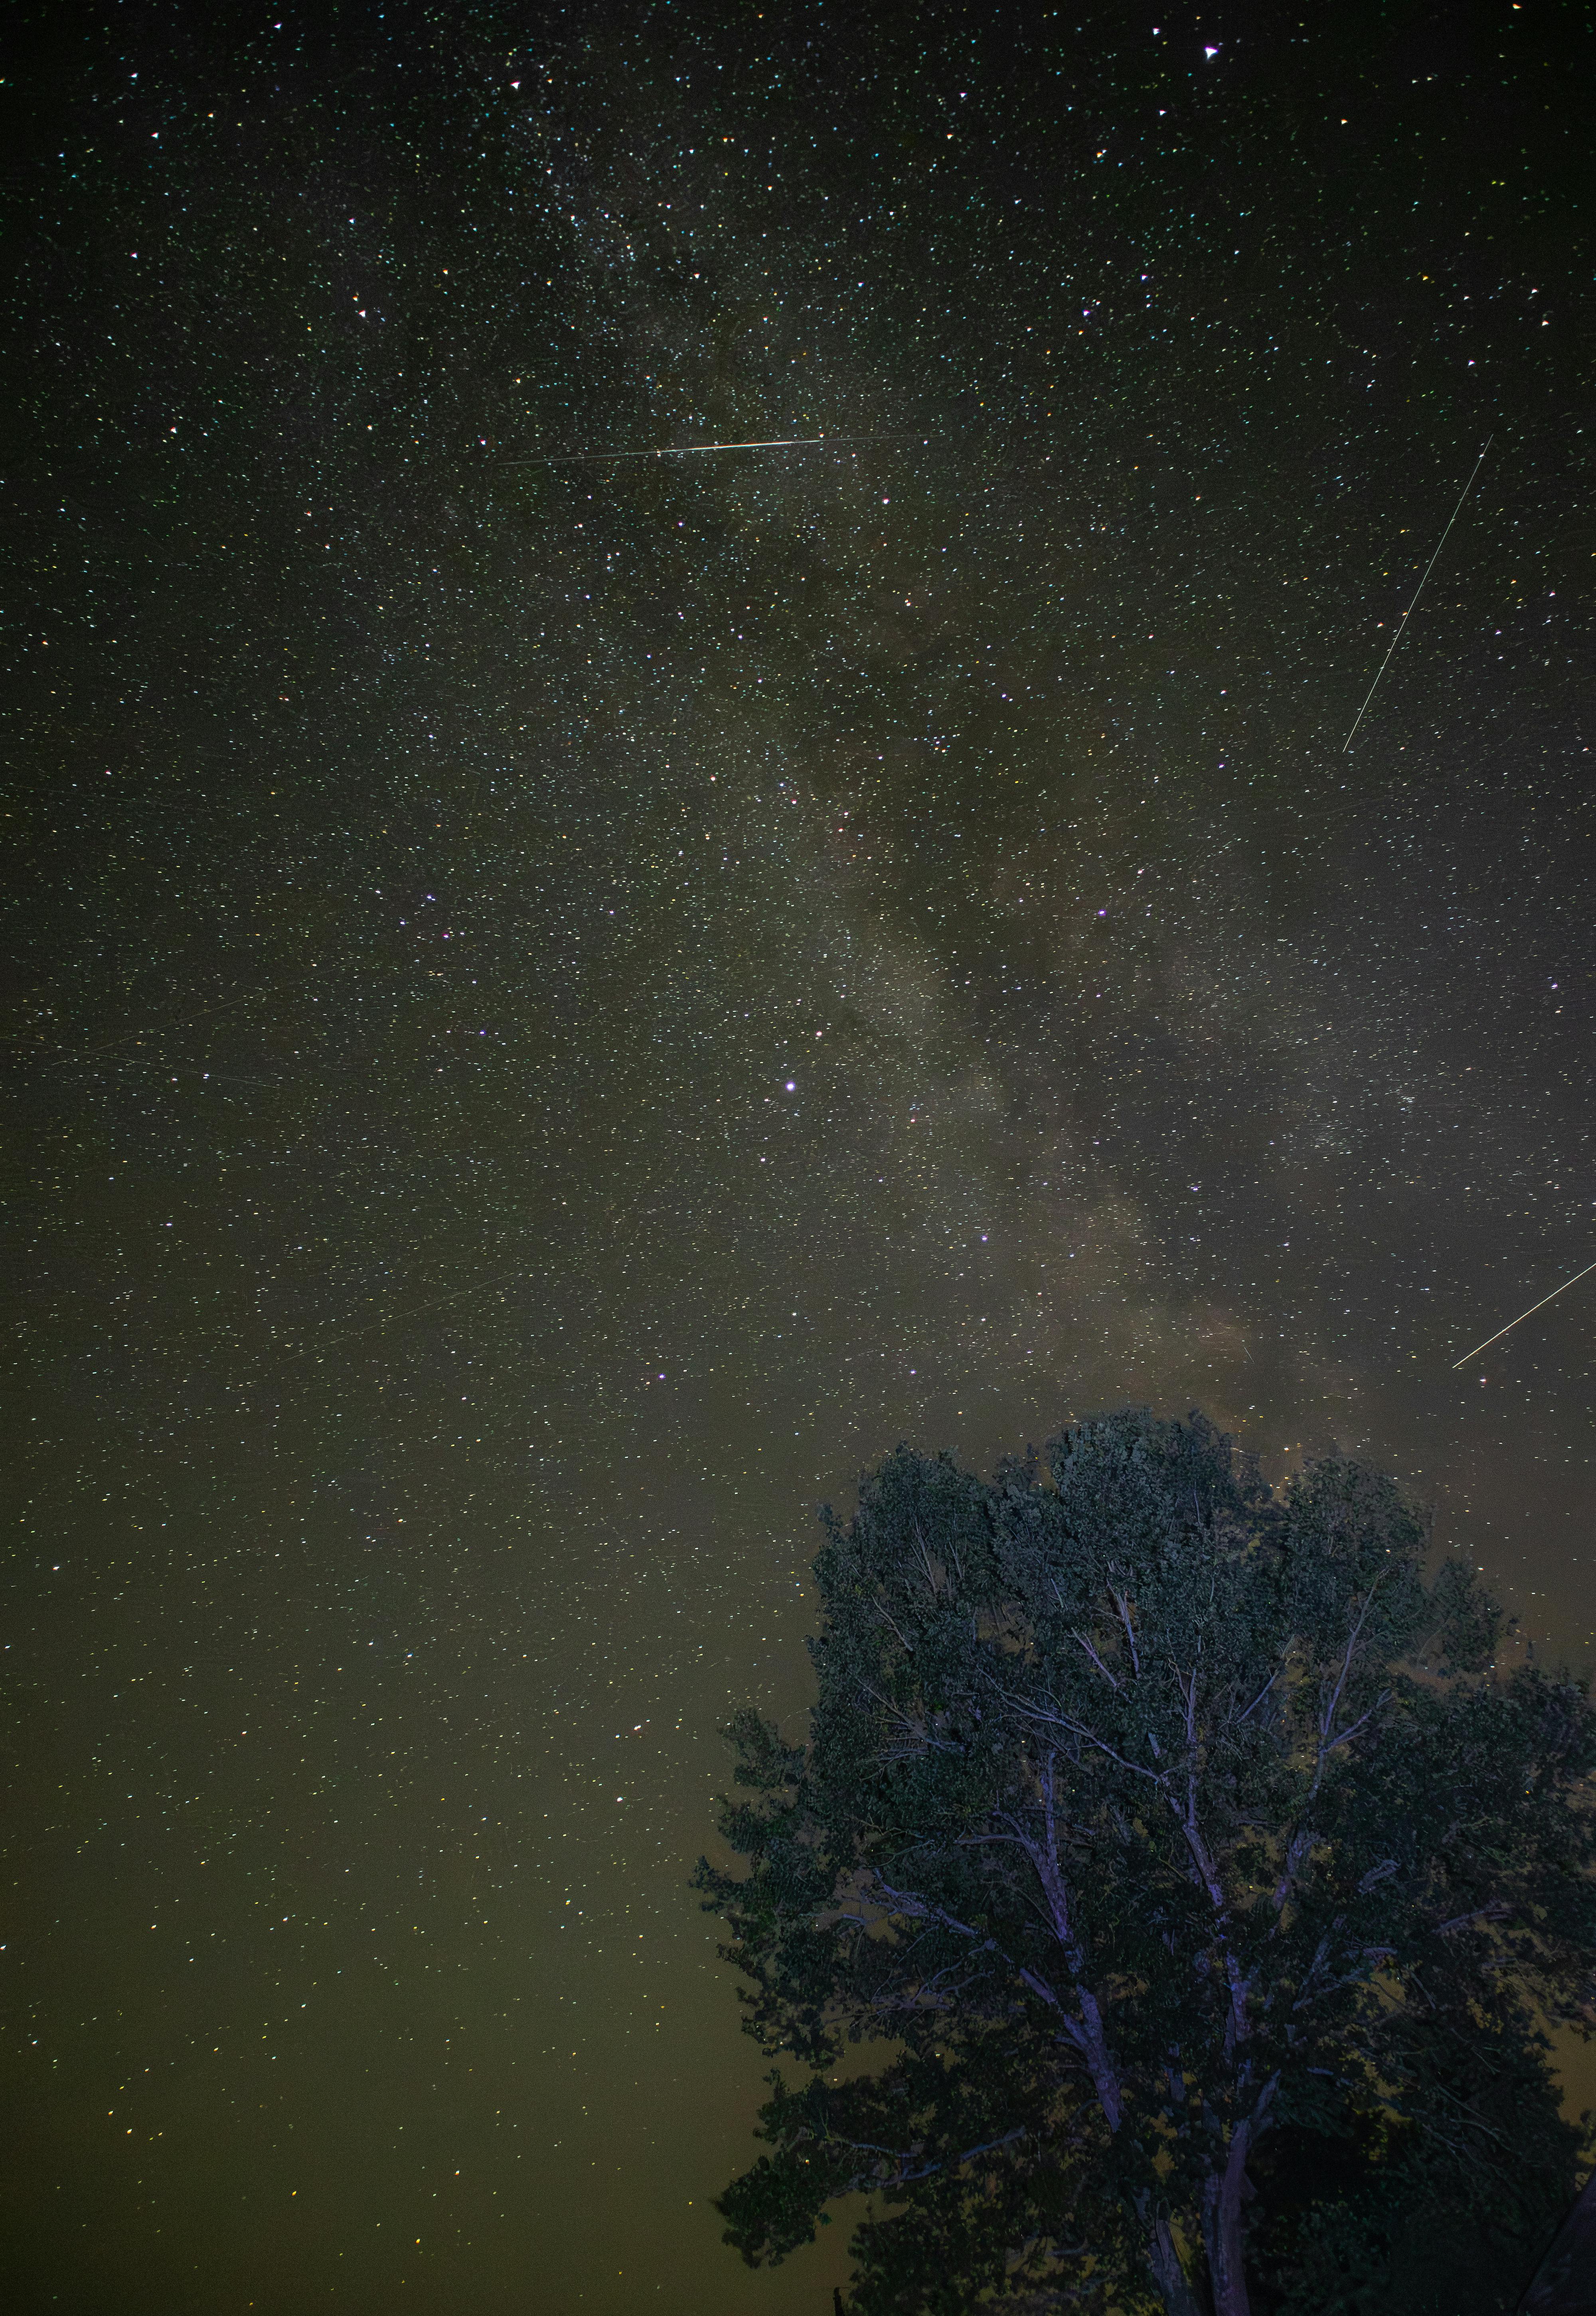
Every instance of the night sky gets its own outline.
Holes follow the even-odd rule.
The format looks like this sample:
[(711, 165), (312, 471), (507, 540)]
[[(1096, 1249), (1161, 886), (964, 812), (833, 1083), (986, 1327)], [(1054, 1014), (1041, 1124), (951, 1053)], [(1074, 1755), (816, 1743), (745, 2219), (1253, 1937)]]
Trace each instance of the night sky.
[[(1591, 1029), (1596, 989), (1592, 22), (1574, 0), (1233, 12), (839, 4), (226, 8), (189, 4), (36, 11), (0, 117), (10, 258), (0, 454), (9, 592), (4, 1180), (8, 1212), (3, 2235), (6, 2309), (169, 2316), (319, 2309), (826, 2316), (847, 2229), (771, 2274), (742, 2269), (708, 2200), (748, 2161), (762, 2067), (687, 1878), (728, 1768), (719, 1728), (748, 1699), (802, 1728), (815, 1509), (900, 1439), (991, 1461), (1108, 1405), (1205, 1406), (1280, 1474), (1336, 1440), (1400, 1474), (1549, 1656), (1590, 1660), (1594, 1277), (1456, 1373), (1457, 1358), (1596, 1255)], [(1345, 736), (1486, 440), (1491, 444), (1351, 748)], [(641, 459), (639, 451), (824, 435), (822, 444)]]

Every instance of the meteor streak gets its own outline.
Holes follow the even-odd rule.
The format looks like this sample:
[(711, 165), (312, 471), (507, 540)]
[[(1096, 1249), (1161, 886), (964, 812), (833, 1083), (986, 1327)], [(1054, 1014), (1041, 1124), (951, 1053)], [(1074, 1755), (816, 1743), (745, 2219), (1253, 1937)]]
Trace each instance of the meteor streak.
[(1343, 753), (1349, 751), (1352, 739), (1393, 655), (1431, 573), (1494, 439), (1494, 434), (1489, 436), (1461, 493), (1441, 538), (1398, 626), (1397, 630), (1352, 724), (1343, 745)]
[(915, 439), (905, 433), (873, 433), (800, 438), (777, 438), (724, 443), (718, 442), (631, 451), (597, 452), (536, 457), (498, 461), (501, 466), (554, 465), (619, 462), (762, 450), (821, 446), (884, 441)]
[(1523, 1321), (1596, 1269), (1596, 1260), (1566, 1279), (1538, 1301), (1453, 1363), (1453, 1371), (1464, 1366)]

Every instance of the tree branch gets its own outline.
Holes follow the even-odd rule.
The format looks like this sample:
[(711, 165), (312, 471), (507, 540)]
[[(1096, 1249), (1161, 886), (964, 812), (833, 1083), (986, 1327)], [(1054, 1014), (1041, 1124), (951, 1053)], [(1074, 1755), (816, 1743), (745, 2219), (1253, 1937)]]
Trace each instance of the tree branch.
[(1045, 1711), (1006, 1691), (1001, 1691), (1004, 1699), (1020, 1716), (1039, 1725), (1063, 1728), (1103, 1753), (1129, 1773), (1159, 1786), (1165, 1783), (1164, 1772), (1149, 1770), (1126, 1759), (1086, 1724), (1080, 1724), (1056, 1710)]
[(1139, 1678), (1141, 1669), (1133, 1626), (1129, 1611), (1127, 1597), (1117, 1591), (1110, 1580), (1108, 1588), (1126, 1634), (1135, 1676)]
[(1337, 1747), (1348, 1741), (1389, 1698), (1390, 1690), (1382, 1690), (1372, 1706), (1355, 1722), (1332, 1738), (1322, 1749), (1321, 1760)]
[(1341, 1741), (1331, 1737), (1335, 1714), (1351, 1671), (1358, 1640), (1373, 1604), (1375, 1596), (1388, 1572), (1382, 1570), (1374, 1579), (1351, 1630), (1341, 1669), (1321, 1714), (1319, 1726), (1320, 1746), (1313, 1788), (1316, 1793), (1325, 1761), (1334, 1743)]
[(940, 1598), (936, 1578), (929, 1550), (917, 1515), (911, 1513), (910, 1517), (922, 1569), (934, 1601)]
[(1282, 1915), (1300, 1865), (1314, 1845), (1316, 1835), (1312, 1827), (1301, 1826), (1293, 1835), (1287, 1848), (1282, 1873), (1273, 1893), (1273, 1902), (1278, 1918)]
[(1071, 1636), (1084, 1651), (1095, 1666), (1106, 1678), (1116, 1691), (1120, 1690), (1121, 1683), (1113, 1673), (1106, 1665), (1090, 1641), (1080, 1631), (1072, 1629)]
[(1270, 1692), (1281, 1676), (1281, 1670), (1277, 1668), (1237, 1719), (1236, 1725), (1239, 1727)]
[(1500, 1897), (1491, 1899), (1480, 1906), (1469, 1910), (1432, 1927), (1434, 1935), (1444, 1936), (1476, 1920), (1499, 1920), (1514, 1911), (1511, 1901)]
[(870, 2174), (859, 2173), (850, 2184), (856, 2187), (866, 2181), (872, 2185), (908, 2185), (946, 2169), (962, 2166), (1027, 2135), (1027, 2126), (1016, 2126), (998, 2139), (976, 2145), (911, 2170), (905, 2167), (916, 2162), (922, 2150), (917, 2147), (903, 2151), (874, 2143), (853, 2141), (827, 2132), (823, 2142), (855, 2152), (877, 2154), (898, 2167), (890, 2182), (882, 2181), (879, 2169)]
[(882, 1600), (878, 1598), (875, 1604), (881, 1615), (891, 1630), (907, 1653), (912, 1655), (914, 1652), (913, 1643), (908, 1640)]

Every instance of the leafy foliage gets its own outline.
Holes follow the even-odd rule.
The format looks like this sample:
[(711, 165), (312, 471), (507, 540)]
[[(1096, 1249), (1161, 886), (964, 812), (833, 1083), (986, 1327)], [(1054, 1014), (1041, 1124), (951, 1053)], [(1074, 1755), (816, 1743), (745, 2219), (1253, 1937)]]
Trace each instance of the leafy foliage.
[(1450, 1563), (1425, 1581), (1423, 1526), (1388, 1478), (1337, 1454), (1273, 1494), (1201, 1415), (1179, 1423), (1130, 1412), (1078, 1427), (1051, 1443), (1047, 1474), (1011, 1461), (989, 1482), (901, 1448), (865, 1478), (852, 1522), (827, 1513), (810, 1742), (791, 1748), (751, 1712), (733, 1724), (738, 1789), (721, 1827), (741, 1870), (699, 1866), (698, 1886), (728, 1924), (751, 2035), (808, 2074), (796, 2089), (778, 2068), (759, 2129), (768, 2151), (722, 2198), (729, 2240), (756, 2267), (808, 2241), (833, 2200), (865, 2189), (873, 2202), (854, 2243), (861, 2316), (952, 2316), (979, 2303), (1245, 2316), (1252, 2299), (1284, 2316), (1429, 2305), (1409, 2255), (1420, 2221), (1478, 2245), (1451, 2307), (1496, 2306), (1571, 2185), (1579, 2138), (1558, 2116), (1543, 2026), (1591, 2023), (1596, 1923), (1595, 1716), (1583, 1688), (1529, 1668), (1494, 1671), (1500, 1617), (1467, 1568)]

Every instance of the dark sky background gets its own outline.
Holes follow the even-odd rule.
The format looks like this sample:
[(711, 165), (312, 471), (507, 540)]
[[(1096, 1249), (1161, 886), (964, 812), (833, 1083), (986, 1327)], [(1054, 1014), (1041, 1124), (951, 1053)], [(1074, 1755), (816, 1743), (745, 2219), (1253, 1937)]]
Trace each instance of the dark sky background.
[[(900, 1439), (990, 1461), (1104, 1405), (1206, 1406), (1280, 1474), (1335, 1439), (1402, 1474), (1550, 1654), (1589, 1661), (1594, 1278), (1456, 1373), (1459, 1355), (1596, 1255), (1593, 1143), (1592, 25), (1573, 1), (1227, 11), (737, 4), (217, 8), (191, 3), (33, 13), (0, 118), (12, 264), (0, 441), (10, 620), (4, 1147), (8, 1386), (3, 2278), (8, 2310), (172, 2316), (317, 2310), (822, 2314), (845, 2236), (758, 2276), (722, 2248), (710, 2198), (747, 2160), (761, 2066), (686, 1878), (727, 1770), (717, 1729), (742, 1700), (802, 1715), (814, 1508)], [(1345, 735), (1486, 438), (1492, 445), (1355, 742)], [(825, 434), (838, 444), (643, 460), (640, 450)]]

